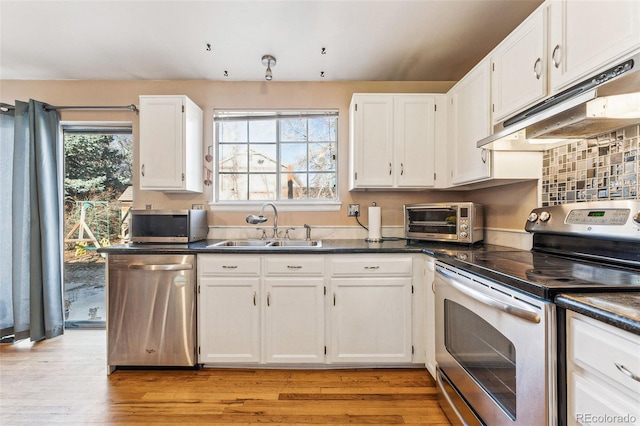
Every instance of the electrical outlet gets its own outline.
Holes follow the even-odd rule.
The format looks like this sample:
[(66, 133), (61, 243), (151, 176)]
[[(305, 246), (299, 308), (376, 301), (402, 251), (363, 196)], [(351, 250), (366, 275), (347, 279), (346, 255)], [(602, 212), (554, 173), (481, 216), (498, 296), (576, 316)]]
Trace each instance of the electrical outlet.
[(360, 205), (358, 204), (349, 204), (348, 207), (348, 216), (351, 217), (355, 216), (359, 216), (360, 212)]

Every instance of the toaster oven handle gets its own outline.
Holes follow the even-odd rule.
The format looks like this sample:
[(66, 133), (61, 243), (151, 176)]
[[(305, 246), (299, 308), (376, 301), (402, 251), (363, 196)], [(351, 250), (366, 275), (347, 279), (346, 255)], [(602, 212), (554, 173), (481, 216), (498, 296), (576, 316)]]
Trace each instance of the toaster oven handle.
[(540, 317), (537, 312), (495, 299), (476, 290), (470, 288), (460, 282), (452, 275), (441, 268), (436, 268), (436, 272), (445, 278), (450, 285), (458, 291), (486, 305), (533, 323), (540, 323)]
[(193, 269), (193, 264), (131, 264), (127, 267), (130, 269), (137, 270), (160, 271), (174, 271), (189, 270)]

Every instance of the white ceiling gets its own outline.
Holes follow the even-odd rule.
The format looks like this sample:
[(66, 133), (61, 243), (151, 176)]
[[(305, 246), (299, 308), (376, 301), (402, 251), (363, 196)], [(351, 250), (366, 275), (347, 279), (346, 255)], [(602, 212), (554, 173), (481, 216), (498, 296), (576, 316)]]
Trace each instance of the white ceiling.
[[(194, 80), (251, 81), (263, 80), (265, 69), (260, 60), (265, 53), (275, 56), (278, 62), (273, 68), (274, 81), (457, 81), (540, 4), (543, 0), (398, 0), (376, 1), (303, 0), (118, 1), (111, 0), (39, 1), (0, 0), (0, 79), (165, 80)], [(211, 51), (206, 50), (207, 43), (211, 44)]]

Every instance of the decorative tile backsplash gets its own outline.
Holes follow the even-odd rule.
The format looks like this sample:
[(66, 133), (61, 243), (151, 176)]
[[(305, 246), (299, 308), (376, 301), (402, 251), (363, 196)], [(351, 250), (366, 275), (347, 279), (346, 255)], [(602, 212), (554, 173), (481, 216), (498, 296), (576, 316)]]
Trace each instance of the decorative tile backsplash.
[(547, 206), (574, 202), (625, 199), (640, 199), (640, 126), (636, 125), (590, 139), (584, 139), (545, 151), (543, 155), (542, 206)]

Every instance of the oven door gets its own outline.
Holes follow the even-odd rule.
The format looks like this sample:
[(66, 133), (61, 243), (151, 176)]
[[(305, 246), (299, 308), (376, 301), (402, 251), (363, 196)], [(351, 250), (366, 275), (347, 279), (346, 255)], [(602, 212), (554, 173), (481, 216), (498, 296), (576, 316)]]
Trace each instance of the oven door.
[[(437, 261), (435, 283), (436, 313), (436, 359), (440, 376), (439, 390), (452, 407), (446, 407), (444, 412), (455, 412), (457, 417), (462, 417), (460, 413), (471, 410), (487, 425), (552, 425), (556, 423), (555, 338), (555, 310), (553, 304), (530, 297), (501, 285), (442, 263)], [(465, 424), (474, 422), (458, 418), (451, 421)]]

